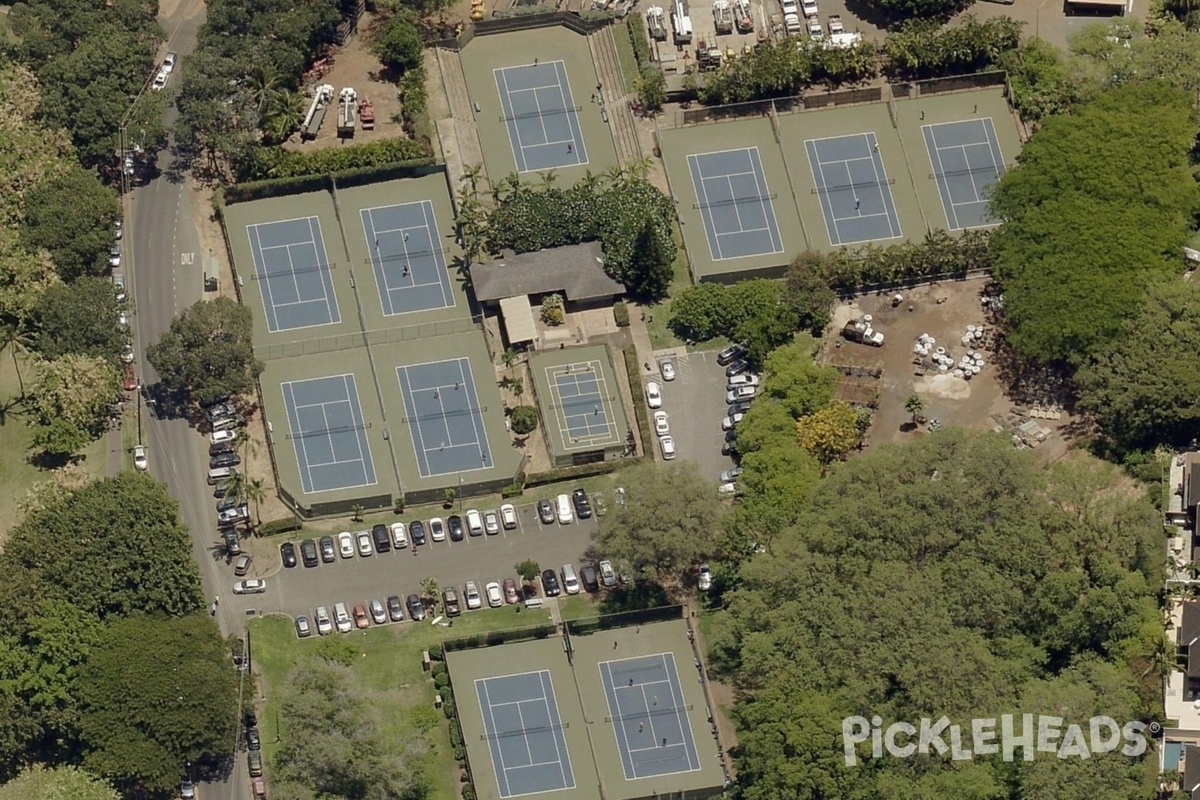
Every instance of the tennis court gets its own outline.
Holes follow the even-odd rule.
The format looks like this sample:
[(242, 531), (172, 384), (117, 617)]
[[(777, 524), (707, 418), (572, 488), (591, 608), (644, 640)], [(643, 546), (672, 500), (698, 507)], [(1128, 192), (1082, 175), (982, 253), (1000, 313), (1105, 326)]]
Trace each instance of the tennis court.
[(563, 60), (545, 62), (498, 68), (493, 71), (502, 111), (501, 121), (505, 123), (518, 173), (588, 164), (588, 158), (579, 119), (580, 108), (575, 105)]
[(575, 788), (575, 782), (563, 732), (567, 725), (560, 717), (550, 671), (541, 671), (475, 679), (475, 686), (485, 729), (482, 739), (487, 739), (500, 797), (505, 798)]
[(689, 708), (685, 701), (673, 653), (664, 653), (601, 662), (599, 666), (610, 715), (605, 721), (612, 723), (626, 780), (701, 770), (700, 760), (688, 717)]
[(453, 307), (455, 303), (432, 202), (425, 201), (361, 209), (360, 215), (384, 315), (389, 316), (428, 310)]
[(397, 367), (396, 371), (406, 415), (402, 420), (409, 427), (419, 474), (425, 478), (452, 473), (461, 473), (490, 468), (494, 466), (483, 417), (486, 407), (481, 407), (469, 360), (462, 358)]
[(806, 140), (805, 145), (830, 242), (833, 246), (900, 237), (901, 227), (891, 190), (894, 179), (889, 180), (878, 147), (878, 142), (874, 131), (828, 138)]
[(275, 332), (340, 323), (340, 315), (319, 219), (314, 216), (246, 225), (255, 268), (254, 279), (260, 282), (265, 318), (269, 332)]
[(707, 237), (711, 256), (713, 261), (784, 252), (783, 244), (765, 174), (757, 147), (689, 155), (687, 159), (694, 189)]
[(996, 224), (989, 212), (988, 196), (990, 188), (1005, 175), (1005, 165), (992, 117), (983, 117), (921, 126), (932, 169), (931, 178), (935, 179), (950, 231)]
[(585, 448), (608, 443), (620, 437), (613, 424), (617, 417), (613, 411), (614, 393), (608, 386), (599, 361), (585, 361), (545, 367), (548, 386), (552, 386), (552, 399), (561, 436), (568, 449)]
[(280, 383), (289, 422), (288, 437), (294, 445), (303, 490), (307, 494), (376, 484), (376, 475), (365, 430), (371, 426), (364, 421), (354, 374), (345, 374), (304, 380)]

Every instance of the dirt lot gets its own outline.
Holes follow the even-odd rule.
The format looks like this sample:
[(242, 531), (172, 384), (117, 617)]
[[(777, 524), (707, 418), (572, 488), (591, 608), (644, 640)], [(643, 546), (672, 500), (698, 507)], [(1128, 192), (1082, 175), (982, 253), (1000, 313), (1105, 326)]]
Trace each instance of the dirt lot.
[[(883, 443), (906, 441), (929, 432), (927, 424), (914, 428), (910, 413), (903, 408), (908, 397), (917, 393), (926, 401), (923, 416), (942, 425), (995, 430), (1005, 423), (1015, 425), (1028, 421), (1022, 413), (1032, 406), (1015, 407), (999, 377), (995, 350), (981, 350), (985, 366), (970, 382), (929, 368), (924, 376), (917, 376), (913, 346), (922, 333), (931, 335), (956, 361), (967, 351), (960, 341), (968, 325), (987, 325), (981, 298), (987, 280), (981, 279), (928, 285), (901, 292), (904, 301), (894, 307), (891, 292), (858, 297), (837, 307), (831, 331), (839, 331), (846, 322), (870, 313), (873, 326), (887, 337), (881, 349), (851, 342), (838, 335), (830, 335), (822, 357), (826, 364), (849, 368), (861, 374), (848, 376), (843, 382), (839, 394), (849, 402), (867, 402), (877, 394), (878, 408), (867, 441), (867, 448)], [(1052, 432), (1035, 445), (1039, 456), (1051, 461), (1062, 456), (1069, 447), (1064, 435), (1072, 419), (1063, 412), (1058, 420), (1036, 419), (1033, 423)], [(869, 373), (882, 370), (878, 380)]]

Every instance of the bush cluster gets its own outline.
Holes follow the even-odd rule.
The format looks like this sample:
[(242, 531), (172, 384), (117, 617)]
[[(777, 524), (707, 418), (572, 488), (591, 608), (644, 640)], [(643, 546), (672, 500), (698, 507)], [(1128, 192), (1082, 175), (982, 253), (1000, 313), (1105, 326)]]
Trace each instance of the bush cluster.
[(355, 169), (371, 168), (428, 157), (430, 153), (429, 144), (404, 138), (395, 138), (382, 141), (315, 150), (293, 151), (270, 147), (255, 147), (239, 164), (238, 181), (252, 181), (268, 179), (284, 179), (315, 175), (323, 175)]

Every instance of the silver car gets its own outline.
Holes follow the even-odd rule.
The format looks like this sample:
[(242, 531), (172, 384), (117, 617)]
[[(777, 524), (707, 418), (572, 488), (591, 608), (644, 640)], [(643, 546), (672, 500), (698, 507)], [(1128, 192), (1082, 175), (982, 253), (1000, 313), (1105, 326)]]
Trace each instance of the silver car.
[(256, 578), (236, 582), (233, 587), (234, 594), (249, 594), (264, 593), (266, 590), (266, 580)]
[(359, 555), (363, 557), (371, 556), (374, 553), (370, 531), (358, 531), (356, 535)]

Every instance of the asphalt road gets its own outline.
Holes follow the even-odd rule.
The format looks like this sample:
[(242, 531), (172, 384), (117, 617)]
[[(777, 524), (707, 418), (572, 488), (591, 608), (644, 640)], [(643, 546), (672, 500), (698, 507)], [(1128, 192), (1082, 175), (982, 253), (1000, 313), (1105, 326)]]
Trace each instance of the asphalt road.
[(423, 546), (362, 557), (356, 556), (306, 569), (302, 563), (293, 568), (281, 568), (266, 576), (267, 592), (260, 594), (238, 596), (222, 593), (221, 608), (241, 618), (253, 613), (283, 613), (292, 616), (303, 614), (312, 619), (315, 607), (324, 605), (331, 610), (336, 602), (346, 602), (347, 607), (396, 594), (403, 598), (419, 590), (422, 579), (435, 576), (441, 585), (462, 587), (467, 580), (476, 580), (482, 593), (485, 583), (518, 577), (513, 565), (530, 558), (538, 562), (543, 570), (553, 568), (558, 573), (564, 563), (579, 565), (599, 525), (595, 516), (566, 525), (539, 523), (534, 504), (518, 506), (518, 528), (491, 536), (467, 537), (461, 542), (428, 542)]

